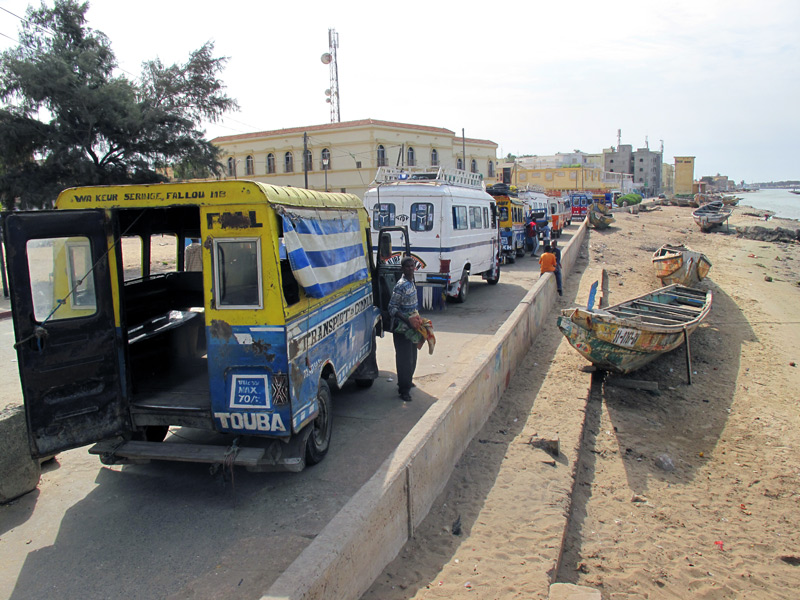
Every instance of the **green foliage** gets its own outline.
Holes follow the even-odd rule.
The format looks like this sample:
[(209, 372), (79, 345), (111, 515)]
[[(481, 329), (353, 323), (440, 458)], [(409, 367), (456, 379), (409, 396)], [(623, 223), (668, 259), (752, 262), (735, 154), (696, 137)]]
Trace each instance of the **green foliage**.
[(89, 5), (72, 0), (55, 0), (54, 7), (29, 8), (19, 36), (20, 45), (0, 54), (0, 99), (0, 200), (5, 208), (50, 207), (59, 191), (70, 186), (157, 182), (165, 180), (166, 168), (178, 164), (183, 173), (210, 175), (219, 171), (218, 150), (206, 140), (198, 127), (201, 121), (216, 122), (225, 112), (239, 108), (235, 101), (224, 95), (224, 87), (217, 77), (227, 59), (213, 57), (213, 44), (209, 42), (192, 53), (185, 64), (165, 66), (158, 60), (146, 62), (138, 82), (114, 74), (116, 59), (107, 36), (88, 27), (84, 16)]
[(617, 198), (616, 201), (617, 206), (622, 206), (625, 202), (629, 206), (633, 205), (638, 204), (642, 201), (642, 196), (638, 194), (632, 193), (627, 194)]

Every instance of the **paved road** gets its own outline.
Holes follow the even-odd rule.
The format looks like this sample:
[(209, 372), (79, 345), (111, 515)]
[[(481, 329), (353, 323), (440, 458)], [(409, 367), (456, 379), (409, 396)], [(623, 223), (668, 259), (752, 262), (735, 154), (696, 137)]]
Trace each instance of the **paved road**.
[[(251, 473), (237, 469), (229, 482), (202, 465), (154, 462), (144, 465), (106, 467), (83, 448), (65, 452), (45, 466), (39, 489), (0, 509), (0, 600), (57, 597), (65, 600), (103, 598), (258, 598), (373, 473), (441, 393), (461, 375), (476, 351), (493, 335), (538, 278), (538, 261), (527, 257), (503, 268), (499, 285), (489, 286), (476, 277), (471, 280), (470, 295), (464, 305), (449, 304), (445, 312), (431, 314), (438, 339), (435, 354), (420, 353), (413, 403), (401, 403), (395, 390), (393, 345), (389, 336), (379, 341), (378, 357), (382, 377), (368, 391), (346, 386), (334, 396), (334, 430), (331, 451), (322, 463), (301, 473)], [(0, 370), (4, 389), (13, 390), (0, 398), (5, 403), (19, 401), (11, 320), (0, 321)]]

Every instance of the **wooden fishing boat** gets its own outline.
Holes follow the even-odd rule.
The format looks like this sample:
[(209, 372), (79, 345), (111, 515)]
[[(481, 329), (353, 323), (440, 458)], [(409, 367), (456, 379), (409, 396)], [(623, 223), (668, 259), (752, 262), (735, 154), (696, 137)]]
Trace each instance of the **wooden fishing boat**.
[(707, 275), (709, 270), (712, 265), (706, 256), (683, 245), (676, 246), (665, 244), (655, 251), (652, 258), (657, 277), (661, 280), (663, 285), (678, 284), (688, 286), (694, 286)]
[(614, 218), (606, 207), (601, 208), (599, 204), (595, 203), (590, 208), (587, 213), (590, 225), (599, 230), (608, 228), (614, 220)]
[(712, 303), (712, 292), (673, 284), (641, 296), (604, 309), (576, 308), (563, 310), (558, 319), (558, 326), (571, 345), (598, 368), (619, 373), (629, 373), (650, 362), (662, 354), (681, 346), (708, 314)]
[(701, 206), (692, 212), (693, 218), (702, 231), (706, 232), (725, 223), (732, 213), (732, 209), (727, 207), (720, 201), (712, 201)]

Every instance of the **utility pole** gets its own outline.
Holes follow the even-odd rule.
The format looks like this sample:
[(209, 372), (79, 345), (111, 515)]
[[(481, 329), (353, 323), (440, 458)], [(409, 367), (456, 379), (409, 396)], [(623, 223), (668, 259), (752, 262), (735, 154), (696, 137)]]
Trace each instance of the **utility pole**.
[(466, 155), (465, 148), (465, 137), (464, 128), (462, 128), (462, 154), (464, 163), (463, 166), (464, 167), (464, 171), (467, 171)]
[(304, 187), (308, 190), (308, 171), (307, 150), (307, 132), (304, 132), (303, 137), (303, 156), (302, 158), (304, 170), (304, 183), (305, 183)]

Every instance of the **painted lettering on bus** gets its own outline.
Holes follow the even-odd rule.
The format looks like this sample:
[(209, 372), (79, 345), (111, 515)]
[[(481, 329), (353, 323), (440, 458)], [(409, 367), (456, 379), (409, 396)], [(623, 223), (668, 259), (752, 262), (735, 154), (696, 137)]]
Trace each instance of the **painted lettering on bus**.
[(234, 413), (214, 413), (214, 417), (219, 420), (221, 428), (243, 430), (269, 432), (287, 432), (286, 428), (281, 418), (280, 414), (236, 412)]
[(167, 192), (166, 195), (167, 200), (186, 199), (200, 199), (205, 198), (205, 191), (199, 191), (183, 192), (179, 191), (177, 192)]
[(125, 193), (123, 197), (124, 201), (156, 200), (163, 200), (162, 192), (137, 192), (135, 193)]

